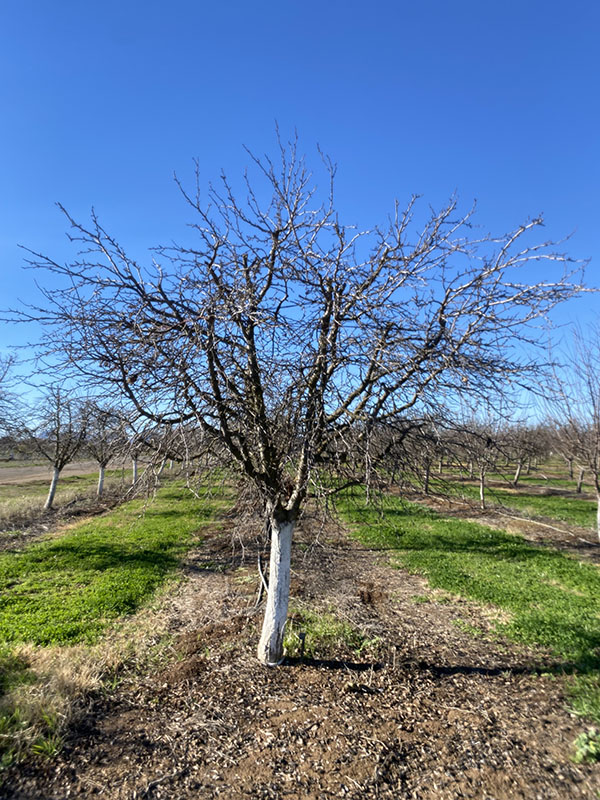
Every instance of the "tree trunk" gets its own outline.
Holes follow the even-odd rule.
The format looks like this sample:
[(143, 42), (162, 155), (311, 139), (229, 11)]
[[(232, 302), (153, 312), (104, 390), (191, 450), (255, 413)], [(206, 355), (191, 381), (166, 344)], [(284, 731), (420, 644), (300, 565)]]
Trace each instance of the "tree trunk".
[(576, 489), (576, 493), (580, 494), (582, 491), (583, 481), (585, 473), (585, 472), (584, 468), (580, 468)]
[(473, 479), (474, 475), (474, 470), (473, 461), (469, 461), (468, 467), (469, 471), (469, 478), (472, 479)]
[(443, 460), (444, 459), (440, 458), (438, 464), (438, 474), (441, 475), (442, 475), (443, 471)]
[(567, 459), (567, 460), (569, 471), (569, 478), (572, 480), (574, 476), (573, 471), (573, 460), (574, 459), (571, 458)]
[(104, 485), (105, 469), (105, 465), (99, 465), (99, 473), (97, 489), (97, 497), (102, 497)]
[(600, 540), (600, 492), (597, 488), (596, 494), (597, 506), (597, 531), (599, 542)]
[(53, 504), (60, 472), (59, 468), (55, 467), (53, 469), (53, 473), (48, 495), (44, 507), (45, 511), (51, 509)]
[(513, 481), (513, 487), (516, 488), (518, 484), (518, 480), (519, 481), (523, 463), (521, 459), (519, 459), (517, 465), (517, 467)]
[(270, 522), (271, 530), (271, 544), (269, 578), (267, 601), (261, 636), (258, 648), (258, 660), (267, 666), (275, 666), (281, 663), (284, 656), (283, 649), (284, 628), (286, 624), (289, 596), (291, 558), (291, 545), (295, 522), (288, 520), (280, 521), (271, 516)]
[(133, 473), (132, 478), (132, 485), (136, 485), (138, 478), (138, 462), (137, 458), (134, 457), (132, 460), (132, 469)]
[(429, 462), (425, 465), (424, 478), (424, 490), (425, 496), (429, 494), (430, 467), (430, 466)]
[(485, 502), (485, 471), (482, 467), (480, 470), (479, 492), (480, 498), (480, 506), (483, 511), (486, 507)]

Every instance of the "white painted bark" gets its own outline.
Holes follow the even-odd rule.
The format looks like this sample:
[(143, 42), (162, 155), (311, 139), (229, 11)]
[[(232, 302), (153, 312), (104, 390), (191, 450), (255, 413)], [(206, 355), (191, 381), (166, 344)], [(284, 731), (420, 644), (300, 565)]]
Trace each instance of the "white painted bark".
[(97, 496), (100, 497), (102, 496), (103, 492), (105, 473), (105, 468), (102, 464), (99, 467), (99, 474), (97, 490)]
[(138, 462), (137, 458), (133, 458), (132, 461), (132, 469), (133, 473), (132, 478), (132, 485), (136, 485), (138, 478)]
[(56, 467), (54, 467), (50, 486), (48, 495), (44, 507), (45, 511), (51, 509), (53, 504), (60, 472), (60, 470)]
[(291, 544), (295, 523), (291, 521), (281, 521), (271, 520), (271, 544), (269, 578), (269, 583), (266, 608), (260, 641), (258, 647), (258, 658), (261, 663), (270, 666), (275, 666), (281, 662), (284, 656), (283, 649), (284, 628), (287, 618), (289, 595), (291, 560)]
[(481, 468), (480, 473), (479, 489), (480, 501), (480, 506), (482, 510), (486, 508), (485, 501), (485, 470)]
[(585, 472), (584, 468), (580, 468), (580, 469), (577, 482), (576, 493), (580, 494), (582, 491), (583, 481), (585, 473)]
[(516, 488), (518, 484), (520, 477), (522, 469), (522, 461), (518, 460), (516, 471), (513, 480), (513, 486)]

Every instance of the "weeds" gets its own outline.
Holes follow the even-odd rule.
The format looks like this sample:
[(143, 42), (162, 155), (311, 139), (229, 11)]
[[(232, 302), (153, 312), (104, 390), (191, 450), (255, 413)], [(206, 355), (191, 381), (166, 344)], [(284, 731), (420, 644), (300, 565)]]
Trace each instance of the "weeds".
[(303, 655), (310, 657), (330, 657), (342, 650), (350, 651), (357, 655), (370, 645), (375, 644), (375, 640), (368, 640), (364, 633), (347, 622), (338, 618), (332, 613), (320, 613), (307, 609), (296, 609), (289, 615), (284, 642), (284, 646), (287, 656), (296, 657)]
[(102, 517), (74, 526), (61, 536), (37, 543), (23, 551), (0, 556), (1, 634), (6, 641), (0, 648), (0, 761), (5, 766), (29, 753), (50, 758), (61, 748), (63, 729), (77, 716), (85, 698), (92, 690), (115, 691), (124, 663), (138, 669), (161, 658), (172, 641), (165, 625), (161, 628), (159, 612), (150, 616), (145, 609), (135, 613), (160, 586), (164, 594), (173, 588), (174, 577), (183, 553), (195, 540), (191, 534), (209, 522), (228, 501), (225, 494), (202, 501), (192, 497), (183, 487), (174, 484), (159, 491), (154, 502), (133, 501)]
[(461, 520), (445, 518), (429, 509), (391, 497), (383, 498), (380, 508), (365, 507), (363, 496), (356, 491), (338, 501), (338, 507), (346, 521), (353, 523), (355, 536), (370, 547), (390, 549), (392, 564), (425, 576), (434, 590), (439, 589), (492, 606), (498, 613), (490, 622), (494, 631), (526, 645), (540, 645), (547, 648), (558, 660), (556, 669), (574, 674), (568, 685), (574, 709), (583, 716), (600, 723), (600, 573), (594, 565), (580, 562), (555, 550), (534, 546), (519, 536)]
[(580, 734), (574, 742), (574, 747), (575, 751), (573, 757), (574, 763), (592, 763), (600, 761), (600, 732), (596, 727), (591, 727), (587, 731)]

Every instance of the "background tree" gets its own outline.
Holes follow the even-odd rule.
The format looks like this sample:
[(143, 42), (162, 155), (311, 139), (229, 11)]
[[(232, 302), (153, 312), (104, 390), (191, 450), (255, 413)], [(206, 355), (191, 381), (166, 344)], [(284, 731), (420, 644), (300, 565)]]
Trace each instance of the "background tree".
[(179, 186), (194, 216), (195, 241), (155, 249), (152, 264), (145, 268), (132, 259), (93, 214), (89, 225), (80, 224), (64, 211), (81, 254), (66, 265), (32, 252), (31, 263), (52, 273), (54, 284), (42, 305), (22, 315), (51, 326), (43, 347), (50, 356), (58, 338), (72, 368), (89, 383), (112, 384), (141, 416), (160, 425), (194, 424), (221, 447), (261, 499), (271, 539), (269, 590), (258, 654), (261, 661), (271, 665), (281, 660), (289, 591), (291, 546), (294, 527), (310, 492), (332, 492), (331, 480), (319, 483), (325, 454), (345, 452), (348, 440), (363, 448), (377, 423), (401, 416), (429, 399), (459, 390), (485, 396), (535, 375), (535, 358), (522, 349), (537, 340), (534, 322), (580, 290), (579, 279), (564, 269), (569, 259), (548, 244), (531, 238), (543, 221), (535, 218), (500, 237), (474, 234), (473, 213), (459, 214), (455, 199), (415, 224), (416, 199), (403, 211), (398, 205), (385, 225), (362, 233), (340, 221), (333, 202), (334, 167), (324, 158), (327, 195), (319, 203), (311, 174), (293, 144), (280, 146), (277, 162), (252, 157), (257, 180), (247, 178), (240, 199), (227, 179), (208, 191), (207, 201)]
[[(33, 422), (18, 421), (15, 427), (18, 437), (27, 441), (34, 452), (40, 456), (52, 466), (52, 478), (44, 509), (48, 510), (52, 508), (60, 474), (66, 465), (72, 461), (84, 445), (87, 431), (87, 405), (71, 395), (59, 385), (51, 385), (46, 388), (39, 403), (26, 414)], [(22, 409), (20, 413), (23, 419), (25, 413)]]
[(548, 388), (549, 406), (561, 452), (570, 454), (580, 469), (578, 490), (580, 491), (584, 472), (588, 472), (592, 480), (598, 505), (597, 520), (597, 532), (600, 540), (600, 327), (597, 323), (585, 333), (580, 329), (575, 332), (572, 346), (565, 354), (565, 369), (556, 369)]
[(90, 402), (86, 408), (87, 420), (87, 426), (85, 448), (98, 464), (99, 472), (97, 491), (98, 498), (103, 495), (105, 475), (106, 468), (111, 460), (124, 452), (126, 445), (126, 436), (125, 429), (126, 421), (122, 412), (117, 408)]

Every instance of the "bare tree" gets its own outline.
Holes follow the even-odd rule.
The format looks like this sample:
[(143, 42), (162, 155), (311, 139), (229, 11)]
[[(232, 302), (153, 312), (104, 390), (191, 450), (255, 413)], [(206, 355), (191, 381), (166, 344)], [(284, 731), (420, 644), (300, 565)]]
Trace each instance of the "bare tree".
[(99, 472), (97, 491), (98, 498), (103, 495), (106, 468), (112, 458), (125, 451), (127, 443), (125, 429), (126, 421), (123, 413), (117, 408), (96, 403), (90, 402), (87, 407), (87, 423), (86, 450), (98, 464)]
[(13, 398), (11, 392), (10, 375), (14, 362), (14, 357), (0, 355), (0, 432), (6, 432), (10, 426), (11, 412), (13, 404)]
[[(49, 271), (60, 287), (46, 290), (42, 306), (21, 314), (51, 326), (44, 347), (49, 355), (58, 337), (70, 365), (90, 383), (114, 384), (142, 417), (162, 425), (193, 423), (221, 447), (261, 498), (271, 539), (269, 591), (258, 655), (262, 663), (275, 664), (281, 661), (289, 591), (291, 546), (294, 527), (309, 495), (318, 489), (325, 454), (344, 452), (348, 441), (362, 447), (378, 422), (396, 418), (433, 397), (461, 389), (484, 396), (535, 374), (535, 357), (523, 347), (538, 340), (533, 322), (581, 290), (580, 277), (567, 270), (569, 259), (550, 243), (531, 239), (543, 222), (536, 218), (499, 237), (474, 234), (472, 211), (460, 215), (455, 198), (439, 211), (431, 211), (420, 227), (413, 220), (417, 202), (414, 197), (403, 212), (398, 205), (385, 226), (362, 233), (340, 222), (333, 201), (334, 167), (323, 158), (328, 191), (321, 203), (312, 176), (293, 144), (280, 144), (277, 160), (251, 158), (257, 180), (247, 177), (240, 196), (226, 177), (208, 190), (207, 202), (178, 184), (194, 216), (194, 242), (155, 248), (152, 264), (145, 268), (132, 259), (92, 213), (90, 225), (81, 224), (64, 211), (80, 254), (68, 265), (32, 251), (30, 262)], [(319, 490), (332, 491), (331, 482)]]
[(570, 455), (579, 467), (578, 492), (582, 489), (584, 472), (588, 472), (593, 482), (598, 506), (597, 517), (597, 532), (600, 540), (600, 327), (597, 323), (585, 333), (579, 329), (575, 332), (572, 347), (567, 351), (563, 370), (556, 369), (548, 386), (549, 410), (554, 423), (561, 453)]
[(60, 474), (66, 465), (72, 461), (81, 449), (85, 441), (87, 426), (87, 405), (79, 401), (58, 385), (51, 385), (45, 390), (39, 403), (30, 413), (32, 423), (21, 422), (17, 424), (16, 430), (20, 438), (27, 440), (34, 451), (52, 466), (52, 478), (44, 508), (48, 510), (52, 508)]

